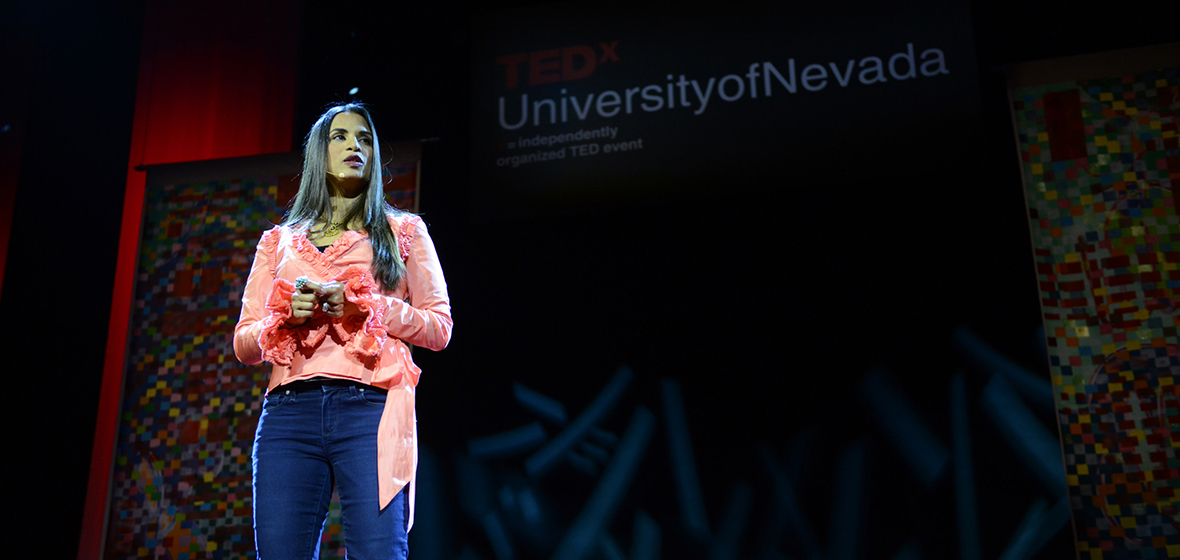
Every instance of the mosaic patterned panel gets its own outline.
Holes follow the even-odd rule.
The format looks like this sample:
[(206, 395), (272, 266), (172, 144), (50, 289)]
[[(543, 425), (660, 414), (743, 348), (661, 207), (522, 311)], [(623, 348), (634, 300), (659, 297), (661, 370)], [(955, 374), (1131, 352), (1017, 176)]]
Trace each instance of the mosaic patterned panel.
[[(105, 558), (220, 559), (254, 557), (251, 493), (251, 446), (269, 366), (242, 366), (232, 352), (232, 331), (240, 310), (240, 294), (259, 235), (276, 221), (293, 191), (291, 182), (272, 178), (187, 185), (171, 185), (147, 192), (116, 456), (113, 474)], [(416, 204), (417, 164), (387, 167), (387, 200), (404, 208)], [(323, 557), (344, 557), (338, 501), (334, 495), (324, 536)]]
[(1180, 322), (1180, 214), (1173, 186), (1180, 186), (1180, 145), (1177, 137), (1180, 81), (1174, 68), (1137, 75), (1011, 90), (1011, 96), (1021, 154), (1033, 245), (1078, 548), (1080, 558), (1150, 559), (1180, 556), (1180, 517), (1177, 512), (1180, 469), (1173, 430), (1180, 429), (1180, 392), (1175, 383), (1180, 367), (1178, 329)]

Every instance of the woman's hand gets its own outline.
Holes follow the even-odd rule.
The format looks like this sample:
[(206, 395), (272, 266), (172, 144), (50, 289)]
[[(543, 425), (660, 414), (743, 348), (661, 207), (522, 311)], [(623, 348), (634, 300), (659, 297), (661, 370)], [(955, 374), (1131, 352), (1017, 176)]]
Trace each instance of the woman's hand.
[(343, 284), (339, 282), (334, 281), (320, 285), (318, 290), (320, 309), (328, 315), (334, 318), (338, 318), (343, 317), (346, 303)]
[(314, 314), (318, 299), (317, 290), (320, 286), (320, 284), (307, 280), (304, 276), (296, 280), (296, 288), (291, 297), (291, 302), (292, 312), (291, 317), (287, 320), (287, 324), (294, 326), (302, 325)]
[(296, 289), (291, 296), (292, 316), (286, 322), (292, 326), (298, 326), (304, 323), (317, 312), (322, 312), (333, 318), (339, 318), (351, 313), (359, 313), (359, 308), (345, 299), (344, 287), (342, 283), (334, 281), (321, 284), (310, 280), (305, 277), (300, 277), (296, 282)]

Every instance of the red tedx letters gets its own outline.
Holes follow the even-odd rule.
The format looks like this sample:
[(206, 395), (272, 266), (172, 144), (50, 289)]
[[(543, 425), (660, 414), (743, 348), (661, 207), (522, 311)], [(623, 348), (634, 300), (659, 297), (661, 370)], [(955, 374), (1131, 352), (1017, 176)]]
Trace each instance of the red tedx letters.
[(608, 43), (599, 43), (599, 52), (587, 45), (579, 45), (557, 49), (551, 49), (501, 56), (496, 59), (496, 66), (504, 66), (506, 90), (520, 86), (521, 65), (527, 63), (527, 85), (532, 86), (586, 78), (594, 72), (598, 64), (620, 60), (616, 52), (618, 41), (612, 41)]

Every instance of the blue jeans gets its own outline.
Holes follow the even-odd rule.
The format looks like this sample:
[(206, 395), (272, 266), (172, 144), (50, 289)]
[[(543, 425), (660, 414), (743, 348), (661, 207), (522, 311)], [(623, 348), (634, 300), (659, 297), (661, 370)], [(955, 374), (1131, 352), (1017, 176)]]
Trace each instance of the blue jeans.
[(408, 504), (404, 488), (384, 510), (379, 508), (377, 464), (377, 433), (385, 399), (383, 391), (357, 384), (309, 384), (305, 382), (277, 387), (266, 397), (257, 427), (253, 450), (253, 495), (255, 539), (259, 560), (297, 560), (318, 558), (322, 528), (328, 511), (334, 481), (340, 498), (347, 557), (354, 560), (405, 559), (408, 553), (407, 532)]

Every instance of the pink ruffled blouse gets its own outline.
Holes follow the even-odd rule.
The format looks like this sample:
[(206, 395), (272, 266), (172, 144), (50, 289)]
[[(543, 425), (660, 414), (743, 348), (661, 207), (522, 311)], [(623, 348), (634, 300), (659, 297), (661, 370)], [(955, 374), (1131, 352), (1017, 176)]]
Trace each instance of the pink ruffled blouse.
[[(347, 231), (321, 253), (308, 239), (305, 232), (278, 225), (262, 234), (242, 298), (242, 311), (234, 332), (234, 350), (238, 359), (249, 366), (268, 360), (273, 366), (267, 392), (286, 383), (318, 377), (353, 380), (389, 391), (378, 432), (378, 463), (380, 502), (383, 509), (402, 488), (409, 484), (410, 524), (413, 520), (414, 481), (417, 459), (415, 389), (421, 370), (413, 362), (408, 344), (441, 351), (449, 343), (453, 324), (445, 280), (433, 243), (421, 218), (411, 215), (389, 216), (406, 272), (396, 291), (384, 292), (371, 274), (372, 250), (364, 231)], [(302, 275), (315, 282), (339, 281), (345, 285), (345, 297), (363, 312), (336, 320), (319, 313), (298, 327), (287, 326), (295, 280)]]

